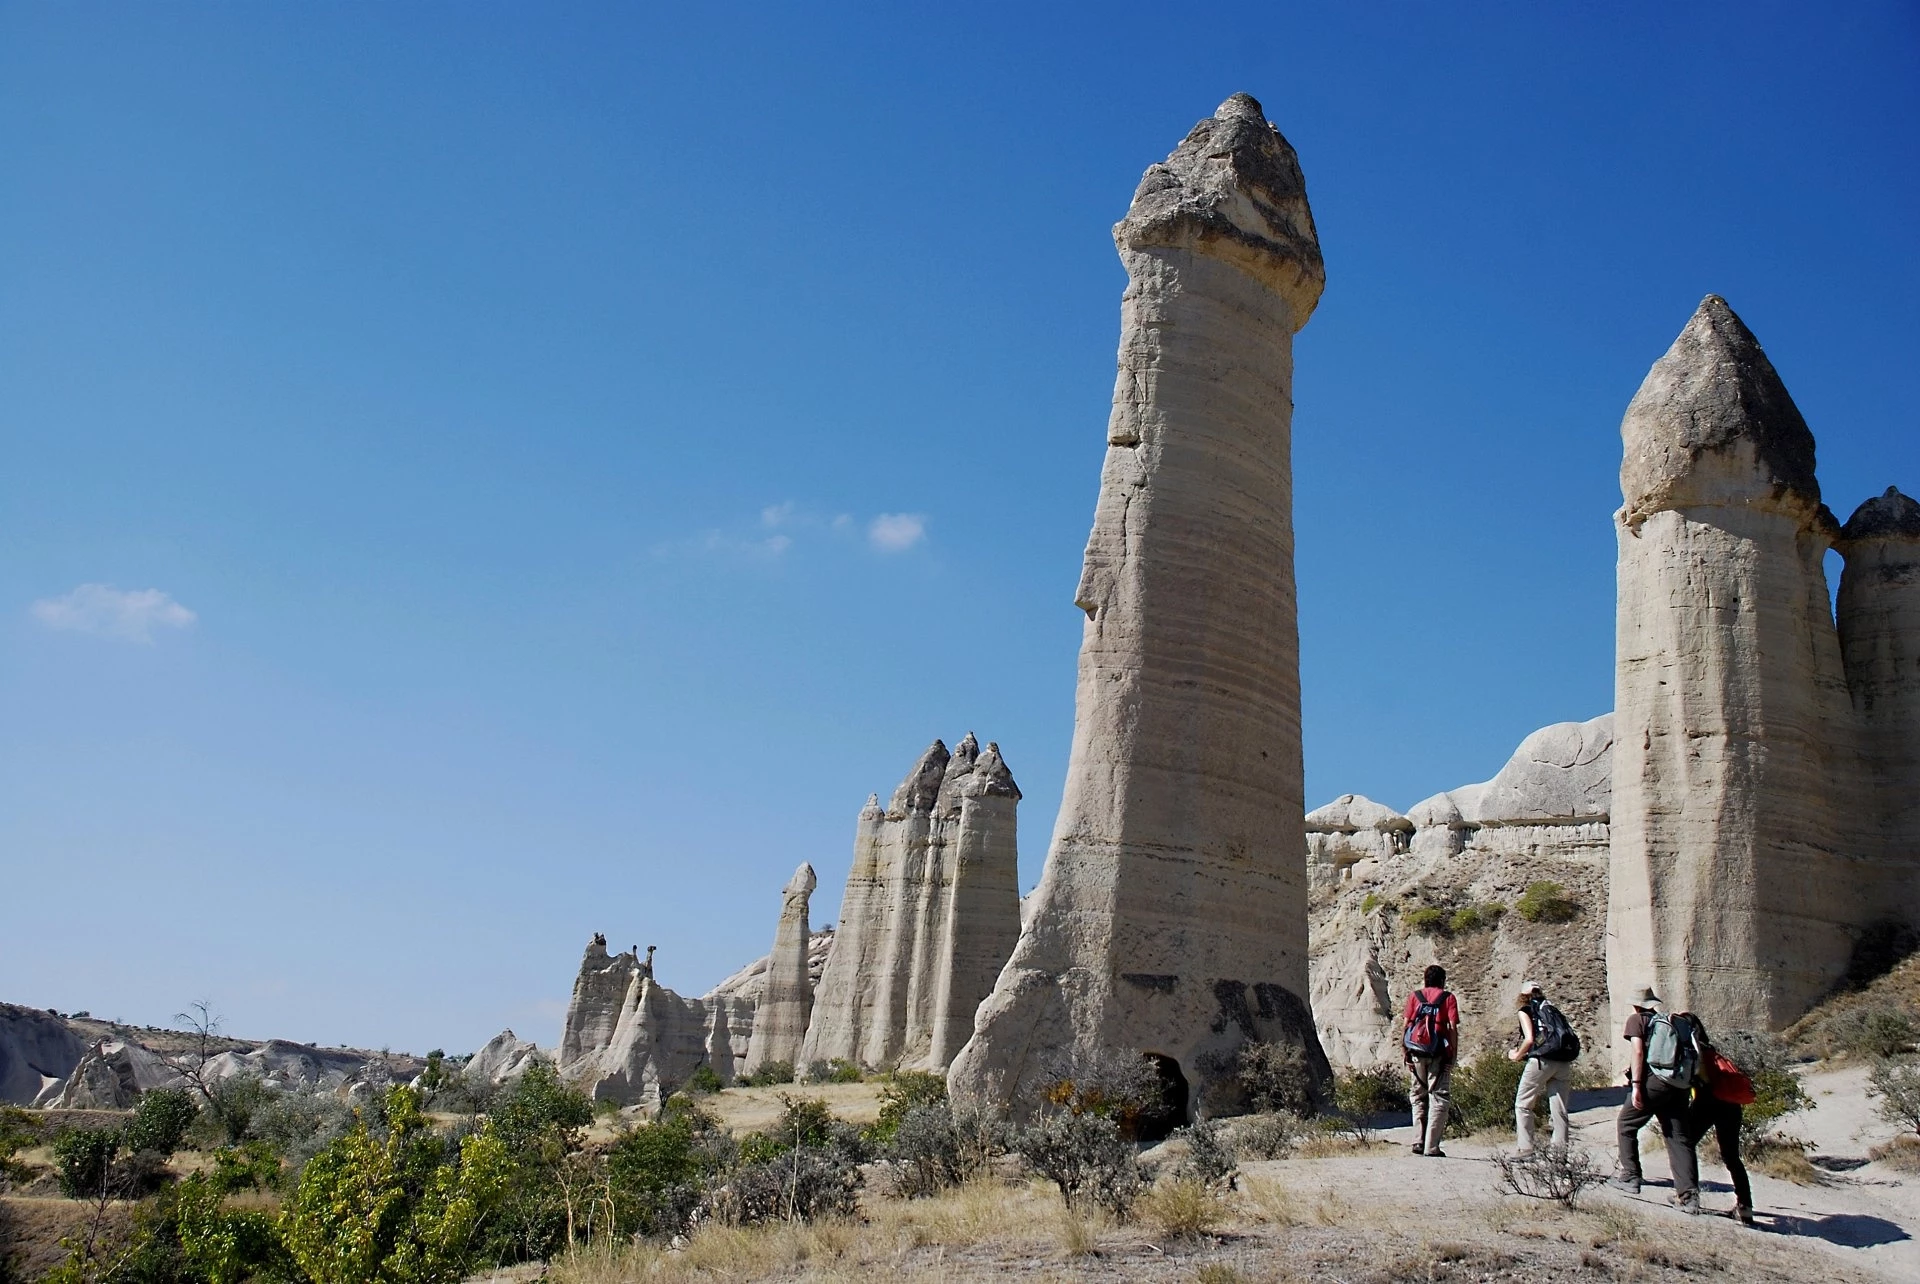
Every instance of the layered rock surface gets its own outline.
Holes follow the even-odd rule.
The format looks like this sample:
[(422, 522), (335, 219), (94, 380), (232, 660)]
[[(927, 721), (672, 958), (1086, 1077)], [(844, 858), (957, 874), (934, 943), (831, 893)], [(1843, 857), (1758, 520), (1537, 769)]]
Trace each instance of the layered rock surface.
[[(1541, 979), (1581, 1034), (1591, 1055), (1603, 1055), (1609, 1018), (1604, 964), (1613, 720), (1605, 715), (1585, 723), (1557, 723), (1530, 734), (1492, 780), (1435, 794), (1399, 817), (1375, 803), (1360, 809), (1346, 797), (1309, 815), (1309, 865), (1313, 878), (1311, 1005), (1321, 1041), (1333, 1065), (1352, 1069), (1399, 1061), (1392, 1022), (1429, 963), (1444, 965), (1462, 1005), (1464, 1055), (1509, 1042), (1514, 1029), (1512, 993), (1523, 979)], [(1325, 859), (1312, 831), (1335, 817), (1368, 821), (1363, 833), (1412, 833), (1397, 849), (1343, 864)], [(1566, 921), (1532, 923), (1512, 911), (1530, 884), (1556, 882), (1573, 909)], [(1441, 909), (1446, 923), (1415, 929), (1408, 916), (1421, 909)], [(1451, 914), (1470, 909), (1484, 917), (1459, 933), (1451, 929)]]
[(782, 905), (761, 993), (755, 1010), (753, 1030), (743, 1072), (750, 1075), (769, 1062), (792, 1063), (800, 1059), (813, 1004), (813, 988), (809, 970), (809, 899), (818, 882), (811, 864), (802, 863), (783, 890)]
[[(1911, 880), (1911, 867), (1888, 849), (1883, 807), (1832, 616), (1823, 558), (1841, 532), (1820, 498), (1812, 434), (1759, 343), (1723, 300), (1710, 295), (1642, 384), (1623, 418), (1617, 602), (1616, 731), (1608, 962), (1618, 1026), (1631, 987), (1652, 983), (1669, 1003), (1697, 1011), (1718, 1026), (1777, 1029), (1807, 1010), (1843, 977), (1863, 925), (1887, 912), (1892, 889)], [(1897, 569), (1881, 594), (1881, 567), (1899, 563), (1898, 544), (1868, 533), (1872, 518), (1857, 528), (1862, 577), (1849, 599), (1859, 695), (1881, 690), (1881, 661), (1906, 645)], [(1908, 733), (1896, 729), (1878, 744), (1900, 744)]]
[(1013, 957), (997, 981), (949, 1078), (956, 1095), (1026, 1110), (1062, 1061), (1123, 1051), (1153, 1054), (1170, 1086), (1186, 1083), (1210, 1114), (1234, 1107), (1233, 1058), (1246, 1041), (1296, 1042), (1324, 1067), (1307, 1006), (1307, 928), (1291, 474), (1292, 338), (1313, 312), (1325, 275), (1298, 157), (1251, 97), (1238, 93), (1197, 126), (1165, 162), (1149, 167), (1114, 238), (1129, 277), (1102, 483), (1075, 603), (1086, 613), (1067, 784), (1047, 863)]
[(0, 1102), (30, 1106), (50, 1092), (57, 1092), (87, 1051), (87, 1043), (61, 1018), (47, 1011), (0, 1003)]
[(910, 771), (884, 810), (872, 796), (857, 820), (853, 860), (846, 883), (834, 945), (817, 988), (801, 1058), (805, 1063), (841, 1058), (871, 1066), (896, 1065), (943, 1070), (972, 1032), (974, 1015), (1013, 949), (1020, 930), (1017, 854), (1018, 788), (995, 743), (982, 750), (970, 732), (951, 753), (937, 739)]
[(651, 948), (644, 963), (635, 950), (610, 955), (603, 935), (595, 934), (585, 952), (564, 1023), (558, 1059), (559, 1072), (598, 1100), (654, 1108), (705, 1063), (724, 1081), (732, 1080), (747, 1054), (753, 1033), (754, 999), (725, 993), (702, 999), (684, 998), (654, 979)]

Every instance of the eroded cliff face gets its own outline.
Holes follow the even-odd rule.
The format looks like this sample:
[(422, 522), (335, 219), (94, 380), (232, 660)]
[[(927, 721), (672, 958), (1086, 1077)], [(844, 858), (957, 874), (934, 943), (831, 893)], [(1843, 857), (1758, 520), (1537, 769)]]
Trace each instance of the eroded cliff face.
[[(1631, 987), (1651, 983), (1671, 1005), (1697, 1011), (1718, 1027), (1779, 1028), (1806, 1011), (1841, 980), (1863, 925), (1887, 913), (1886, 891), (1902, 880), (1887, 846), (1880, 791), (1831, 612), (1823, 558), (1840, 533), (1815, 480), (1813, 436), (1759, 343), (1722, 299), (1710, 295), (1648, 376), (1624, 416), (1618, 573), (1614, 793), (1608, 957), (1617, 1028)], [(1899, 592), (1850, 594), (1860, 693), (1879, 686), (1877, 655), (1891, 655), (1902, 627)], [(1856, 559), (1876, 566), (1857, 587), (1865, 591), (1890, 547), (1863, 533)]]
[(818, 984), (801, 1057), (804, 1063), (842, 1058), (870, 1066), (894, 1065), (944, 1070), (972, 1030), (973, 1015), (1013, 948), (1019, 929), (1016, 811), (1020, 793), (995, 743), (982, 750), (970, 732), (951, 753), (937, 739), (908, 774), (884, 809), (871, 797), (857, 820), (854, 853), (834, 944)]
[[(1335, 1067), (1360, 1068), (1399, 1061), (1394, 1020), (1428, 964), (1444, 965), (1461, 1005), (1464, 1056), (1514, 1041), (1513, 995), (1521, 981), (1539, 979), (1581, 1034), (1590, 1059), (1604, 1061), (1609, 1017), (1604, 952), (1607, 900), (1612, 717), (1552, 725), (1529, 735), (1494, 778), (1425, 799), (1404, 816), (1352, 794), (1310, 814), (1308, 862), (1313, 881), (1311, 1003), (1321, 1042)], [(1515, 910), (1530, 884), (1558, 883), (1567, 907), (1535, 923)], [(1458, 931), (1452, 924), (1460, 911), (1473, 912)]]
[(1186, 1109), (1218, 1113), (1235, 1108), (1234, 1057), (1246, 1041), (1297, 1042), (1324, 1068), (1307, 1007), (1307, 931), (1291, 476), (1292, 340), (1317, 305), (1325, 273), (1296, 153), (1243, 93), (1200, 122), (1166, 161), (1148, 168), (1114, 237), (1128, 276), (1105, 464), (1076, 603), (1087, 615), (1080, 655), (1074, 740), (1052, 846), (1019, 941), (949, 1078), (955, 1095), (1022, 1111), (1032, 1107), (1054, 1067), (1076, 1057), (1129, 1051), (1157, 1055), (1163, 1076), (1191, 1087)]
[(813, 1004), (813, 986), (809, 971), (809, 900), (818, 883), (811, 864), (802, 863), (783, 890), (781, 911), (763, 985), (756, 1007), (753, 1032), (743, 1071), (750, 1076), (770, 1061), (792, 1063), (800, 1059)]

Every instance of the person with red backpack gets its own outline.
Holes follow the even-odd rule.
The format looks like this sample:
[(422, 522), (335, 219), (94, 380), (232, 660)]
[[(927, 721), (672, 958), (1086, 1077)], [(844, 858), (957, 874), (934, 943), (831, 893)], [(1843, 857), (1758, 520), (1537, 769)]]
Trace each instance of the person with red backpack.
[(1449, 1107), (1451, 1075), (1458, 1051), (1459, 1010), (1455, 996), (1446, 990), (1446, 974), (1443, 967), (1432, 965), (1425, 969), (1423, 987), (1409, 995), (1403, 1015), (1402, 1054), (1410, 1075), (1415, 1141), (1412, 1148), (1414, 1154), (1437, 1158), (1446, 1156), (1441, 1147)]
[(1715, 1133), (1720, 1155), (1732, 1181), (1737, 1202), (1729, 1215), (1743, 1225), (1753, 1226), (1753, 1199), (1750, 1180), (1740, 1152), (1740, 1137), (1745, 1105), (1757, 1099), (1752, 1079), (1730, 1058), (1713, 1045), (1704, 1024), (1695, 1017), (1696, 1033), (1703, 1053), (1700, 1064), (1700, 1082), (1686, 1124), (1686, 1135), (1694, 1145), (1710, 1130)]

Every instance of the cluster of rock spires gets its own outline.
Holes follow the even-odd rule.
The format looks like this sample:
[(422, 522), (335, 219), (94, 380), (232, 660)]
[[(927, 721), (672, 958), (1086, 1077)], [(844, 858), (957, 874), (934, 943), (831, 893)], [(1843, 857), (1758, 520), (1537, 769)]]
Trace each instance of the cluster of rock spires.
[(951, 752), (936, 739), (882, 809), (874, 795), (860, 813), (838, 931), (810, 932), (809, 905), (818, 880), (810, 864), (802, 864), (784, 889), (771, 952), (700, 999), (683, 998), (654, 981), (651, 954), (607, 954), (604, 937), (594, 936), (576, 981), (558, 1056), (560, 1072), (604, 1100), (652, 1105), (704, 1065), (726, 1081), (778, 1062), (799, 1065), (842, 1059), (865, 1065), (944, 1069), (972, 1031), (975, 1010), (990, 990), (1020, 931), (1015, 809), (1021, 794), (995, 743), (982, 750), (971, 732)]

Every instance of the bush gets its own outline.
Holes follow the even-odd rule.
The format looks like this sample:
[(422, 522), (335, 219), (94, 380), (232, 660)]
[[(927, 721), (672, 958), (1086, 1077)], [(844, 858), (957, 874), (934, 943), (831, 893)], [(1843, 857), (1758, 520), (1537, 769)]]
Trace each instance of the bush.
[(1743, 1108), (1741, 1138), (1743, 1151), (1749, 1151), (1761, 1146), (1779, 1120), (1815, 1107), (1813, 1099), (1806, 1094), (1792, 1068), (1792, 1059), (1785, 1042), (1771, 1033), (1734, 1030), (1715, 1037), (1715, 1047), (1745, 1071), (1754, 1084), (1756, 1100)]
[(944, 1103), (948, 1099), (945, 1078), (937, 1073), (913, 1071), (898, 1071), (888, 1078), (879, 1095), (879, 1111), (877, 1121), (869, 1130), (869, 1137), (878, 1145), (889, 1141), (907, 1114), (916, 1107)]
[(296, 1176), (307, 1160), (347, 1132), (354, 1123), (353, 1111), (329, 1093), (286, 1092), (277, 1094), (252, 1111), (242, 1146), (256, 1142), (269, 1146), (286, 1160), (291, 1175)]
[(275, 1095), (257, 1074), (237, 1074), (211, 1084), (205, 1089), (207, 1109), (200, 1118), (204, 1121), (192, 1130), (204, 1140), (210, 1139), (216, 1144), (237, 1145), (248, 1136), (256, 1114), (270, 1105)]
[(1224, 1202), (1213, 1186), (1192, 1176), (1177, 1175), (1159, 1183), (1140, 1200), (1140, 1209), (1146, 1220), (1153, 1224), (1163, 1237), (1170, 1239), (1197, 1239), (1213, 1231), (1226, 1219), (1227, 1211)]
[(1401, 920), (1408, 931), (1421, 935), (1443, 935), (1447, 932), (1451, 918), (1450, 911), (1435, 907), (1423, 907), (1403, 913)]
[(1242, 1155), (1257, 1160), (1274, 1160), (1288, 1157), (1300, 1145), (1303, 1129), (1301, 1118), (1291, 1114), (1262, 1114), (1244, 1119), (1239, 1126), (1237, 1150)]
[(1141, 1188), (1135, 1147), (1123, 1137), (1117, 1120), (1102, 1114), (1069, 1112), (1042, 1117), (1020, 1135), (1015, 1147), (1035, 1173), (1055, 1183), (1070, 1211), (1081, 1212), (1094, 1208), (1105, 1209), (1118, 1220), (1124, 1220)]
[(1160, 1095), (1159, 1079), (1152, 1064), (1137, 1051), (1103, 1049), (1079, 1050), (1050, 1069), (1045, 1099), (1050, 1104), (1064, 1107), (1072, 1114), (1090, 1114), (1115, 1117), (1129, 1130), (1140, 1113), (1157, 1102)]
[(199, 1112), (191, 1095), (182, 1088), (151, 1089), (140, 1096), (134, 1115), (125, 1127), (124, 1144), (131, 1151), (170, 1156), (178, 1149)]
[(1884, 1002), (1865, 1002), (1829, 1014), (1815, 1021), (1801, 1036), (1828, 1057), (1845, 1054), (1870, 1057), (1895, 1056), (1907, 1050), (1920, 1035), (1909, 1012), (1902, 1007)]
[(1514, 910), (1530, 923), (1564, 923), (1570, 921), (1580, 913), (1580, 905), (1566, 896), (1564, 888), (1558, 882), (1539, 880), (1530, 883), (1515, 903)]
[(858, 1063), (842, 1058), (811, 1062), (807, 1067), (806, 1080), (812, 1083), (857, 1083), (863, 1081), (864, 1075)]
[(1497, 1150), (1494, 1159), (1505, 1189), (1525, 1197), (1556, 1201), (1571, 1210), (1582, 1191), (1599, 1183), (1604, 1178), (1601, 1170), (1584, 1150), (1541, 1147), (1520, 1156)]
[(705, 1215), (726, 1225), (741, 1226), (773, 1221), (811, 1222), (829, 1216), (850, 1216), (856, 1212), (861, 1178), (858, 1165), (834, 1149), (798, 1149), (786, 1155), (738, 1168), (708, 1192), (703, 1205)]
[(92, 1199), (114, 1194), (114, 1166), (121, 1144), (120, 1132), (111, 1129), (71, 1128), (56, 1137), (52, 1149), (62, 1195), (75, 1199)]
[(795, 1079), (795, 1068), (791, 1061), (770, 1061), (762, 1064), (755, 1072), (738, 1081), (744, 1086), (755, 1087), (774, 1086), (793, 1083)]
[(442, 1142), (426, 1128), (415, 1090), (396, 1086), (384, 1097), (385, 1136), (375, 1136), (365, 1112), (352, 1129), (308, 1162), (296, 1190), (284, 1210), (281, 1224), (287, 1249), (304, 1277), (315, 1284), (453, 1284), (477, 1265), (478, 1234), (503, 1197), (509, 1174), (507, 1147), (491, 1128), (463, 1140), (452, 1163)]
[(1312, 1075), (1301, 1048), (1292, 1044), (1255, 1043), (1246, 1043), (1239, 1049), (1236, 1077), (1253, 1109), (1262, 1113), (1284, 1113), (1303, 1118), (1313, 1112)]
[(594, 1103), (584, 1092), (562, 1083), (554, 1066), (537, 1061), (508, 1088), (489, 1116), (490, 1127), (510, 1151), (525, 1149), (553, 1133), (570, 1134), (591, 1124), (594, 1117)]
[(1896, 1171), (1909, 1174), (1920, 1174), (1920, 1138), (1902, 1133), (1884, 1144), (1871, 1147), (1868, 1153), (1871, 1160), (1885, 1163)]
[(883, 1154), (900, 1166), (895, 1192), (908, 1199), (931, 1195), (961, 1184), (970, 1173), (966, 1149), (949, 1102), (915, 1105), (899, 1120)]
[(1334, 1099), (1336, 1108), (1349, 1118), (1363, 1136), (1368, 1133), (1379, 1116), (1397, 1111), (1411, 1109), (1405, 1076), (1399, 1068), (1384, 1064), (1366, 1070), (1335, 1076)]
[(724, 1086), (718, 1074), (709, 1064), (701, 1063), (690, 1076), (686, 1086), (688, 1092), (698, 1095), (710, 1095), (721, 1091)]
[(1920, 1135), (1920, 1062), (1881, 1060), (1871, 1070), (1868, 1081), (1867, 1095), (1878, 1100), (1877, 1112), (1882, 1119)]
[(1238, 1173), (1236, 1149), (1223, 1124), (1216, 1120), (1202, 1120), (1189, 1127), (1177, 1129), (1173, 1136), (1187, 1141), (1188, 1153), (1176, 1171), (1176, 1176), (1190, 1179), (1209, 1186), (1234, 1186)]
[(1476, 906), (1471, 905), (1456, 909), (1448, 919), (1449, 934), (1462, 935), (1481, 930), (1493, 930), (1506, 912), (1505, 904), (1493, 902)]
[(618, 1136), (606, 1152), (607, 1192), (614, 1205), (615, 1223), (623, 1230), (649, 1235), (672, 1235), (686, 1232), (700, 1201), (703, 1179), (727, 1158), (705, 1143), (711, 1136), (697, 1117), (682, 1113), (657, 1123), (640, 1125)]
[[(1514, 1121), (1514, 1105), (1525, 1063), (1510, 1061), (1500, 1049), (1486, 1049), (1471, 1062), (1456, 1064), (1451, 1083), (1451, 1105), (1446, 1135), (1458, 1137), (1484, 1130), (1511, 1129)], [(1544, 1100), (1538, 1105), (1536, 1113), (1545, 1112), (1548, 1103)]]

